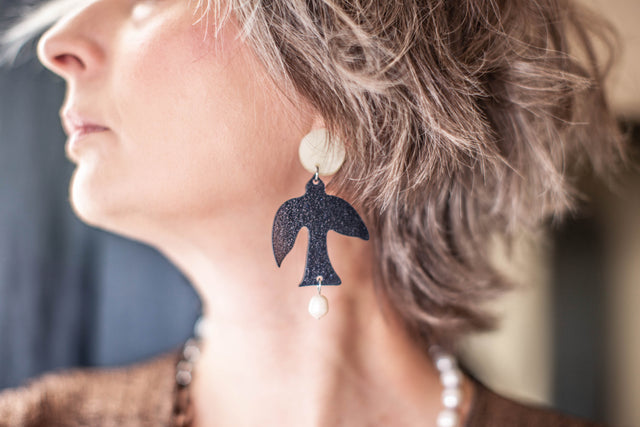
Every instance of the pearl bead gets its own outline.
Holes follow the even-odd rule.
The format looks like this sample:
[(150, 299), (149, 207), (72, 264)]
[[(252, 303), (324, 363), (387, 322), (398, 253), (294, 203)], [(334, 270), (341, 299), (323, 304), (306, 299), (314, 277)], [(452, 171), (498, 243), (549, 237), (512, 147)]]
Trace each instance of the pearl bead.
[(445, 409), (439, 413), (437, 420), (437, 427), (457, 427), (459, 421), (458, 416), (456, 412), (450, 409)]
[(189, 339), (185, 345), (183, 351), (183, 355), (186, 360), (192, 363), (196, 363), (200, 355), (200, 351), (194, 339)]
[(327, 314), (329, 308), (328, 306), (328, 302), (327, 298), (322, 295), (316, 295), (311, 298), (308, 308), (309, 312), (314, 318), (319, 319)]
[(460, 388), (446, 388), (442, 394), (442, 401), (443, 405), (447, 408), (453, 409), (457, 407), (460, 403), (462, 398), (462, 394)]
[(462, 379), (460, 371), (456, 369), (446, 371), (442, 372), (440, 377), (442, 383), (445, 388), (457, 388), (460, 384)]
[(194, 336), (197, 338), (204, 338), (211, 339), (210, 328), (210, 322), (208, 318), (203, 316), (199, 317), (194, 326)]
[(448, 355), (440, 355), (436, 357), (435, 364), (438, 370), (441, 371), (447, 371), (453, 369), (457, 367), (456, 364), (455, 360), (452, 356)]
[(187, 386), (191, 383), (192, 379), (192, 375), (190, 371), (183, 370), (179, 370), (176, 374), (176, 381), (179, 385), (183, 386)]

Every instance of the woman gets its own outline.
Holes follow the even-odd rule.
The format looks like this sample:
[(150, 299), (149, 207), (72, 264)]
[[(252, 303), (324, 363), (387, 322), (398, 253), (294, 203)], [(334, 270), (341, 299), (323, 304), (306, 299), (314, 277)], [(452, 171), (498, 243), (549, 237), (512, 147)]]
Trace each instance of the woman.
[[(184, 355), (166, 355), (137, 366), (109, 371), (87, 370), (46, 376), (24, 388), (0, 394), (0, 419), (7, 425), (186, 425), (207, 426), (302, 425), (395, 426), (586, 426), (592, 424), (539, 408), (526, 407), (496, 395), (459, 368), (449, 351), (462, 334), (491, 327), (491, 319), (481, 306), (506, 287), (487, 254), (488, 238), (497, 234), (506, 237), (570, 207), (573, 195), (570, 172), (579, 159), (591, 159), (596, 171), (605, 174), (624, 158), (623, 147), (601, 91), (603, 72), (592, 54), (592, 26), (572, 3), (560, 0), (460, 1), (352, 1), (186, 2), (182, 0), (67, 0), (49, 5), (48, 21), (58, 20), (38, 42), (38, 56), (44, 65), (67, 80), (67, 96), (60, 115), (69, 137), (65, 152), (77, 166), (70, 187), (71, 204), (85, 223), (142, 241), (160, 250), (185, 273), (202, 298), (205, 318), (199, 344), (186, 343)], [(322, 216), (325, 228), (340, 231), (326, 235), (330, 261), (344, 286), (322, 288), (323, 277), (310, 275), (320, 293), (332, 300), (328, 314), (322, 297), (312, 298), (313, 319), (304, 309), (315, 290), (295, 289), (306, 261), (310, 269), (323, 253), (294, 240), (298, 230)], [(289, 211), (285, 202), (311, 191), (324, 178), (327, 192), (340, 197), (356, 208), (309, 210), (310, 204)], [(330, 139), (308, 171), (303, 165), (309, 156), (298, 153), (310, 134)], [(344, 149), (344, 159), (325, 169), (324, 156)], [(339, 228), (347, 217), (367, 228), (351, 232)]]

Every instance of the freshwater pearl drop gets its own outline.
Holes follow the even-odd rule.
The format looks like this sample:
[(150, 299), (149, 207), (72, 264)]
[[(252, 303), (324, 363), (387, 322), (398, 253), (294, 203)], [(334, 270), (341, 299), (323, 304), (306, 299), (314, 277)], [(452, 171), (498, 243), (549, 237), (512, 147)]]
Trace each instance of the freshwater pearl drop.
[(327, 314), (329, 308), (328, 305), (328, 301), (326, 297), (322, 295), (314, 295), (311, 299), (309, 303), (309, 307), (308, 308), (309, 312), (314, 318), (319, 319)]

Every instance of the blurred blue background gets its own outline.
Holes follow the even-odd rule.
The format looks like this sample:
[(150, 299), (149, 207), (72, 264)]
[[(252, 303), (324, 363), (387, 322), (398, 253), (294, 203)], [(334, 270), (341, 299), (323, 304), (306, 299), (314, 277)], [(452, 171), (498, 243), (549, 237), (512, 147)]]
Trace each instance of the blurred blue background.
[(68, 188), (73, 166), (64, 156), (65, 137), (61, 128), (58, 112), (64, 93), (64, 82), (45, 70), (33, 59), (13, 69), (0, 69), (0, 388), (14, 386), (39, 373), (66, 366), (111, 365), (133, 362), (179, 346), (191, 333), (193, 324), (200, 310), (200, 303), (194, 291), (182, 275), (156, 251), (144, 245), (86, 226), (72, 212), (68, 198)]

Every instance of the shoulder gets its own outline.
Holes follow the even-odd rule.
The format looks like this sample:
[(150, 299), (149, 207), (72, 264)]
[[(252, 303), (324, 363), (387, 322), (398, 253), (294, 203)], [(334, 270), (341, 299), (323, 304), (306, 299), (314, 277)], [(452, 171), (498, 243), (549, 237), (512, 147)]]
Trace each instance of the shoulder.
[(30, 381), (23, 387), (6, 390), (0, 393), (0, 427), (11, 426), (34, 427), (38, 426), (114, 425), (165, 426), (171, 415), (175, 378), (174, 368), (178, 353), (167, 353), (149, 360), (124, 367), (112, 368), (81, 368), (46, 374)]
[(530, 427), (604, 427), (604, 426), (576, 417), (561, 413), (553, 409), (539, 405), (529, 405), (501, 396), (488, 388), (477, 380), (472, 378), (475, 388), (474, 401), (465, 427), (500, 427), (507, 426)]

